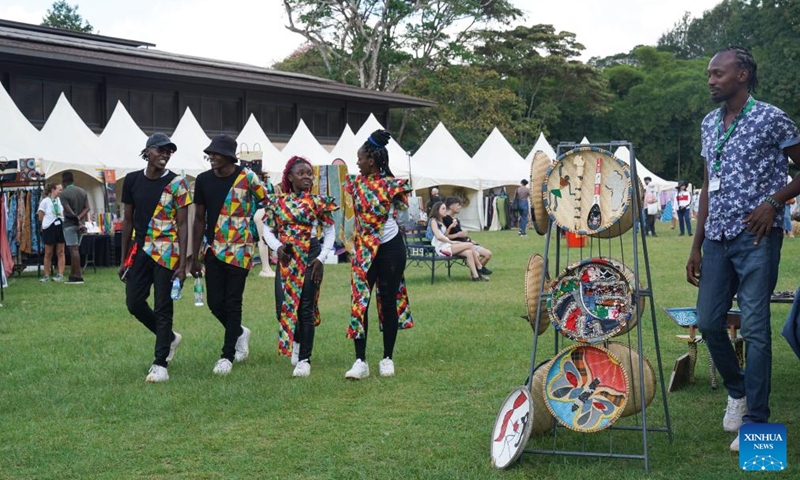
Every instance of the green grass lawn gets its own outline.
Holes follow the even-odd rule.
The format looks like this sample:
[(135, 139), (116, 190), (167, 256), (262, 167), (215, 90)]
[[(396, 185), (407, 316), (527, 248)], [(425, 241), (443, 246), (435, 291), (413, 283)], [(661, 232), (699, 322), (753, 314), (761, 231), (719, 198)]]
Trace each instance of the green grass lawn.
[[(289, 360), (278, 356), (272, 280), (251, 273), (245, 293), (244, 324), (253, 329), (250, 358), (222, 379), (210, 373), (221, 349), (223, 330), (207, 309), (192, 306), (191, 285), (184, 287), (184, 298), (176, 302), (175, 329), (185, 335), (166, 384), (150, 385), (143, 382), (152, 359), (154, 337), (125, 310), (123, 286), (110, 268), (85, 273), (85, 285), (41, 284), (31, 272), (11, 281), (0, 317), (0, 478), (111, 478), (452, 479), (555, 479), (594, 478), (716, 479), (748, 475), (738, 470), (738, 456), (727, 451), (733, 436), (720, 428), (727, 394), (710, 388), (706, 351), (701, 347), (695, 383), (668, 396), (675, 441), (663, 433), (649, 433), (650, 473), (644, 472), (642, 460), (605, 459), (525, 454), (520, 465), (499, 472), (489, 462), (490, 435), (501, 403), (513, 388), (524, 383), (531, 363), (532, 330), (524, 319), (524, 274), (529, 254), (543, 251), (544, 239), (532, 233), (526, 239), (508, 231), (473, 235), (495, 253), (490, 283), (472, 283), (465, 267), (455, 267), (449, 281), (444, 270), (430, 286), (428, 269), (409, 267), (407, 279), (416, 328), (400, 332), (395, 353), (397, 376), (386, 380), (377, 375), (382, 339), (374, 329), (367, 350), (373, 376), (358, 382), (345, 381), (344, 374), (354, 359), (352, 341), (345, 338), (350, 303), (349, 264), (327, 265), (321, 297), (322, 325), (317, 329), (311, 378), (293, 379)], [(687, 350), (674, 336), (685, 332), (664, 314), (661, 307), (693, 306), (697, 291), (685, 281), (685, 263), (692, 240), (659, 223), (659, 237), (648, 241), (657, 322), (666, 379), (676, 358)], [(774, 361), (770, 420), (787, 425), (790, 472), (798, 469), (800, 363), (779, 333), (789, 306), (774, 305), (772, 326)], [(641, 433), (616, 430), (584, 435), (558, 429), (558, 448), (641, 454)], [(794, 290), (800, 281), (800, 239), (786, 239), (777, 290)], [(656, 365), (649, 304), (642, 321), (647, 357)], [(647, 412), (649, 426), (665, 427), (660, 390)], [(552, 355), (554, 343), (551, 329), (540, 337), (537, 361)], [(620, 240), (603, 241), (601, 250), (620, 258)], [(579, 251), (562, 249), (561, 264), (581, 258)], [(553, 448), (552, 437), (532, 439), (530, 447)], [(625, 262), (633, 263), (627, 235)], [(619, 423), (632, 426), (636, 418), (630, 417)]]

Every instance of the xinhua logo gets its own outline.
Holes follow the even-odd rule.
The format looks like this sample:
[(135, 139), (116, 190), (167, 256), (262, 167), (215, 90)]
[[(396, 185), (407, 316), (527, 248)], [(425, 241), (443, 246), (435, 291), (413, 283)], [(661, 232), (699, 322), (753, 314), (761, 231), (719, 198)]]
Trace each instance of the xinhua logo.
[(741, 469), (747, 471), (784, 471), (787, 467), (787, 440), (786, 427), (781, 424), (755, 423), (743, 424), (739, 431), (739, 460)]

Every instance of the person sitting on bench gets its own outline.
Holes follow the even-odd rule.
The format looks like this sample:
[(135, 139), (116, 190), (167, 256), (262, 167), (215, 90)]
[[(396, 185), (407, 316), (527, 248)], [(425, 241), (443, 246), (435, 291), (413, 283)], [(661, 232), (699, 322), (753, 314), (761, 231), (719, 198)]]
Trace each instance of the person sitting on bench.
[(431, 245), (435, 248), (437, 255), (450, 256), (463, 256), (471, 273), (472, 281), (489, 281), (488, 277), (484, 276), (479, 273), (479, 268), (482, 268), (479, 256), (471, 243), (465, 242), (455, 242), (449, 239), (445, 234), (446, 228), (443, 223), (443, 218), (448, 210), (444, 202), (437, 202), (432, 206), (430, 220), (430, 228), (433, 234)]

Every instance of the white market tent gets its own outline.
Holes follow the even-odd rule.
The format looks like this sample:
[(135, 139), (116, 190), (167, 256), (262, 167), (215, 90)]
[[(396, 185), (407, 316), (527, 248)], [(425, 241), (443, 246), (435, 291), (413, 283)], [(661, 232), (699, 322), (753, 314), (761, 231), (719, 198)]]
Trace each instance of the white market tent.
[(46, 177), (51, 177), (63, 171), (70, 170), (74, 172), (82, 172), (87, 176), (99, 182), (99, 171), (105, 168), (98, 138), (85, 124), (62, 93), (41, 131), (42, 155), (44, 159), (42, 166)]
[(40, 132), (30, 123), (17, 107), (4, 88), (0, 88), (0, 157), (4, 157), (9, 160), (24, 158), (35, 158), (41, 156)]
[(505, 138), (498, 129), (494, 128), (490, 134), (472, 158), (474, 164), (480, 173), (482, 190), (503, 186), (519, 185), (522, 179), (528, 179), (530, 175), (530, 167)]
[(268, 172), (273, 179), (280, 179), (282, 173), (285, 166), (285, 162), (281, 153), (272, 143), (262, 129), (252, 113), (236, 140), (239, 146), (240, 151), (262, 151), (262, 170)]
[(296, 155), (301, 156), (309, 160), (312, 165), (323, 165), (328, 164), (329, 152), (323, 147), (319, 143), (306, 125), (301, 119), (294, 133), (281, 152), (283, 162), (284, 166), (291, 157)]
[(540, 132), (539, 136), (533, 147), (525, 159), (529, 167), (533, 159), (535, 152), (542, 151), (553, 162), (557, 156), (556, 152), (550, 145), (545, 137), (543, 133)]
[[(409, 157), (405, 150), (392, 138), (386, 146), (389, 156), (389, 167), (396, 178), (400, 178), (409, 179)], [(368, 118), (355, 135), (355, 140), (358, 148), (366, 142), (368, 138), (374, 131), (385, 129), (371, 113)], [(350, 159), (343, 158), (350, 169)], [(352, 161), (356, 162), (356, 157), (354, 153)]]
[(122, 103), (118, 101), (114, 111), (102, 133), (99, 137), (100, 148), (103, 153), (105, 162), (108, 168), (115, 170), (118, 181), (123, 179), (128, 173), (146, 168), (146, 161), (141, 158), (141, 152), (144, 148), (148, 137), (136, 124)]
[(330, 153), (330, 163), (337, 159), (340, 159), (345, 162), (349, 174), (358, 174), (359, 172), (357, 165), (357, 152), (361, 145), (356, 140), (355, 134), (352, 130), (349, 125), (345, 125), (343, 132), (336, 144)]
[(168, 168), (177, 173), (195, 177), (201, 172), (209, 169), (209, 165), (205, 158), (203, 150), (209, 146), (210, 140), (192, 113), (188, 106), (171, 137), (171, 139), (178, 149), (169, 160)]
[(459, 192), (466, 197), (460, 217), (463, 226), (468, 230), (481, 230), (482, 222), (481, 206), (483, 197), (481, 187), (480, 173), (469, 156), (461, 147), (442, 123), (439, 123), (411, 159), (412, 188), (416, 191), (424, 191), (423, 197), (427, 200), (427, 190), (435, 186), (439, 187), (441, 196), (449, 196)]
[[(677, 181), (668, 181), (654, 174), (648, 169), (636, 158), (636, 164), (637, 174), (642, 181), (643, 186), (643, 179), (648, 176), (652, 178), (652, 183), (658, 191), (661, 191), (669, 189), (674, 189), (677, 185)], [(626, 163), (630, 164), (630, 151), (624, 146), (620, 146), (614, 153), (614, 155)]]

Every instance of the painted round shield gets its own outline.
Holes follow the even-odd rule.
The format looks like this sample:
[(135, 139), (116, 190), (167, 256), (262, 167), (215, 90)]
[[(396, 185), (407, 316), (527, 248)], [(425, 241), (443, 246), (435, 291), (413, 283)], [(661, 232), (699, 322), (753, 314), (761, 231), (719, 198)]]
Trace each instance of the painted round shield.
[(609, 237), (620, 235), (632, 226), (632, 221), (627, 223), (623, 228), (612, 229), (626, 214), (630, 207), (633, 192), (629, 166), (608, 151), (593, 146), (585, 146), (570, 150), (560, 155), (546, 173), (543, 189), (544, 206), (553, 221), (562, 229), (576, 234)]
[(531, 420), (533, 412), (533, 405), (527, 386), (520, 386), (513, 390), (503, 403), (494, 426), (490, 448), (492, 465), (500, 470), (506, 468), (520, 456), (526, 445), (531, 432)]
[(562, 334), (578, 342), (591, 343), (603, 341), (626, 330), (631, 319), (635, 318), (632, 285), (624, 270), (620, 270), (621, 263), (609, 258), (600, 257), (580, 261), (568, 266), (551, 287), (551, 295), (549, 313), (551, 321)]
[(589, 345), (573, 345), (561, 351), (552, 361), (546, 375), (544, 395), (547, 407), (558, 422), (571, 430), (588, 433), (602, 430), (612, 425), (624, 411), (628, 400), (629, 382), (627, 376), (618, 359), (609, 350)]

